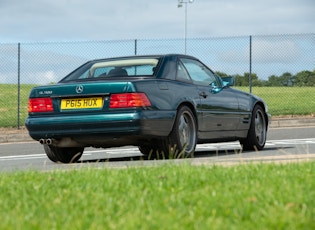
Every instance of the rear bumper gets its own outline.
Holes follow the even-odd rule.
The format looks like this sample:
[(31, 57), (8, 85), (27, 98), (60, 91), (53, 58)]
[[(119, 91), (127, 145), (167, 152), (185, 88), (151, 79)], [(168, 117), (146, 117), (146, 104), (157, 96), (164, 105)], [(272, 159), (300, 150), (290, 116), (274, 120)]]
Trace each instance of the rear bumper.
[(26, 120), (25, 124), (31, 137), (36, 140), (43, 138), (57, 138), (55, 139), (66, 137), (86, 137), (98, 135), (110, 138), (138, 135), (136, 136), (166, 136), (170, 133), (176, 115), (176, 111), (161, 111), (142, 110), (136, 111), (119, 113), (83, 115), (41, 116), (29, 116)]

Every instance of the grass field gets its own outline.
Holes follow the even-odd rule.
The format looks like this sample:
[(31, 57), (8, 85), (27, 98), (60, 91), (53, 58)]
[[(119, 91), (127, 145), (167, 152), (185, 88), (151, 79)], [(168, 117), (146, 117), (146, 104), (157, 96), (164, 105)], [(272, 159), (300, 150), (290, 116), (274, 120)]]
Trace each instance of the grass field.
[[(264, 99), (268, 106), (270, 112), (273, 116), (286, 115), (315, 115), (315, 87), (254, 87), (251, 92)], [(237, 87), (244, 91), (248, 92), (248, 88), (243, 87), (241, 88)]]
[(269, 164), (253, 164), (228, 167), (218, 166), (192, 166), (187, 163), (179, 165), (169, 164), (153, 167), (132, 167), (125, 169), (104, 169), (82, 168), (81, 170), (42, 172), (20, 172), (0, 174), (0, 229), (131, 229), (261, 229), (315, 229), (315, 162), (306, 162), (281, 165)]
[[(18, 123), (18, 86), (14, 84), (0, 84), (0, 127), (16, 127)], [(29, 94), (31, 90), (35, 85), (27, 85), (23, 84), (25, 85), (21, 85), (21, 88), (20, 93), (21, 91), (20, 100), (21, 103), (20, 108), (20, 121), (21, 125), (24, 125), (24, 122), (27, 116), (28, 98)]]
[[(315, 114), (315, 87), (253, 87), (253, 93), (264, 99), (268, 105), (269, 111), (273, 116), (286, 115), (304, 115)], [(18, 122), (18, 113), (17, 96), (18, 98), (17, 89), (17, 85), (5, 84), (0, 84), (0, 127), (16, 127)], [(27, 115), (27, 110), (28, 96), (34, 85), (21, 85), (21, 95), (20, 118), (20, 124), (23, 125)], [(248, 87), (236, 87), (239, 89), (248, 92)]]

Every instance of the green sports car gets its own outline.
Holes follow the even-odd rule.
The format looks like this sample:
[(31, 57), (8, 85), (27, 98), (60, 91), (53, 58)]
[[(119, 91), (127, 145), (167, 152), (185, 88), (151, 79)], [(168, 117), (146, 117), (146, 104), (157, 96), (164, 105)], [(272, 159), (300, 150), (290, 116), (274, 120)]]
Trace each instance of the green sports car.
[(108, 148), (129, 145), (138, 146), (140, 151), (145, 155), (162, 153), (167, 158), (170, 147), (189, 156), (193, 155), (197, 143), (221, 142), (239, 140), (245, 150), (260, 150), (264, 148), (269, 120), (269, 116), (265, 102), (256, 96), (231, 88), (233, 84), (233, 78), (220, 78), (204, 64), (193, 56), (170, 54), (168, 55), (154, 55), (123, 57), (95, 60), (89, 61), (72, 72), (56, 84), (36, 87), (30, 92), (29, 100), (28, 117), (26, 121), (26, 126), (31, 137), (42, 144), (49, 159), (55, 162), (69, 163), (78, 161), (82, 155), (85, 147)]

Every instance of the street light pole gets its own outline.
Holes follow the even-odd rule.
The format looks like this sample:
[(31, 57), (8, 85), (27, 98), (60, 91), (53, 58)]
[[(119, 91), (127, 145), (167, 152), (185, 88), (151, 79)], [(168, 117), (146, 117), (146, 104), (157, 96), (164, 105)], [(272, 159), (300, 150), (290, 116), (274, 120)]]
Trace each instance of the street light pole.
[(185, 26), (184, 41), (185, 53), (186, 55), (187, 47), (187, 5), (188, 3), (192, 3), (195, 1), (193, 0), (178, 0), (178, 8), (180, 8), (184, 5), (182, 4), (185, 4)]

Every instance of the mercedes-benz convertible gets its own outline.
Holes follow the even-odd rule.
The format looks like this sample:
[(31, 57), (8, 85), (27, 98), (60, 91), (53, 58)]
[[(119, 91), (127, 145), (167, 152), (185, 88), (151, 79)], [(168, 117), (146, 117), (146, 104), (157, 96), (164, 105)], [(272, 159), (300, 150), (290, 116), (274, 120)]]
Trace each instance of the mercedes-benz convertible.
[(87, 147), (105, 148), (129, 145), (138, 146), (141, 153), (147, 156), (151, 153), (163, 153), (167, 158), (170, 147), (187, 156), (192, 156), (198, 143), (222, 142), (239, 140), (244, 150), (262, 150), (265, 144), (269, 118), (267, 107), (264, 101), (258, 97), (232, 88), (233, 78), (221, 78), (199, 60), (191, 56), (170, 54), (166, 55), (134, 56), (103, 59), (89, 61), (78, 68), (65, 77), (56, 84), (35, 87), (31, 92), (29, 98), (28, 117), (26, 121), (26, 126), (31, 137), (41, 143), (49, 159), (55, 162), (69, 163), (78, 161)]

